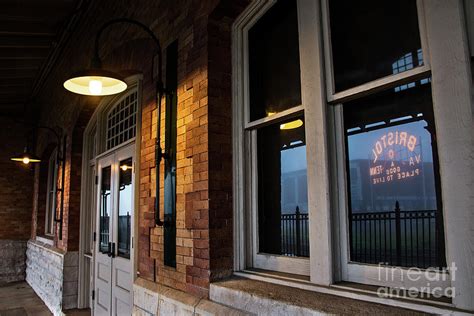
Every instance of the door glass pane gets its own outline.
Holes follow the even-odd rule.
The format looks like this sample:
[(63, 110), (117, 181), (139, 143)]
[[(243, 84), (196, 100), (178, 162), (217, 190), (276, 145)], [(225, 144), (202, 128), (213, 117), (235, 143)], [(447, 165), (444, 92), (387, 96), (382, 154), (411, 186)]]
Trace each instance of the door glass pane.
[(348, 188), (350, 199), (349, 222), (351, 261), (376, 264), (383, 263), (399, 266), (424, 268), (445, 266), (443, 225), (440, 198), (440, 183), (436, 151), (436, 140), (429, 79), (414, 82), (412, 88), (394, 89), (344, 104), (344, 117), (346, 130), (348, 157), (347, 166), (350, 186)]
[(387, 0), (383, 1), (375, 0), (358, 1), (332, 0), (329, 3), (332, 52), (334, 71), (335, 90), (340, 91), (386, 76), (411, 69), (423, 64), (423, 57), (419, 32), (416, 1), (412, 0)]
[(248, 32), (249, 58), (250, 121), (263, 118), (301, 104), (300, 62), (299, 58), (298, 29), (296, 0), (279, 0), (266, 12)]
[(259, 252), (288, 256), (294, 256), (309, 257), (307, 178), (306, 153), (304, 122), (303, 116), (262, 128), (257, 131), (258, 161), (258, 208)]
[(99, 236), (99, 252), (105, 253), (109, 251), (109, 221), (111, 213), (111, 166), (106, 166), (108, 167), (102, 168), (101, 185), (100, 201)]
[(133, 213), (133, 201), (132, 178), (132, 169), (133, 163), (132, 158), (128, 158), (128, 159), (120, 161), (119, 176), (119, 189), (118, 196), (119, 194), (118, 215), (118, 256), (130, 258), (131, 221), (131, 216)]

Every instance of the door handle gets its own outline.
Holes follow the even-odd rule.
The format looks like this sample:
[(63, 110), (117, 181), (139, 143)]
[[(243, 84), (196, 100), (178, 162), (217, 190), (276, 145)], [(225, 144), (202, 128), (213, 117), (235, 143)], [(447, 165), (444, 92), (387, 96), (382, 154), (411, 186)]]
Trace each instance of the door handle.
[(108, 255), (109, 257), (114, 258), (115, 258), (115, 243), (111, 242), (109, 242), (108, 245), (109, 250)]

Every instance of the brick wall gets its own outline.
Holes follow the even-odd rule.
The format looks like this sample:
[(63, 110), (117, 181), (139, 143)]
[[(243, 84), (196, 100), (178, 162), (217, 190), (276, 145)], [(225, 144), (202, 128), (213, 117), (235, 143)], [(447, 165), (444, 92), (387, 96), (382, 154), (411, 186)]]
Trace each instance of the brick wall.
[(28, 166), (10, 161), (11, 157), (16, 154), (22, 153), (26, 142), (26, 135), (23, 123), (17, 122), (8, 118), (0, 118), (0, 171), (0, 202), (0, 218), (2, 219), (0, 227), (0, 239), (25, 240), (29, 238), (31, 227), (31, 214), (33, 183), (33, 170)]
[[(163, 52), (170, 43), (178, 39), (177, 180), (177, 247), (176, 268), (165, 267), (163, 263), (163, 230), (154, 224), (155, 176), (154, 148), (156, 137), (156, 105), (154, 101), (155, 86), (151, 76), (156, 74), (156, 64), (152, 74), (151, 60), (156, 54), (155, 46), (140, 29), (129, 25), (116, 25), (103, 34), (100, 51), (104, 68), (121, 71), (125, 75), (143, 73), (142, 99), (141, 138), (138, 142), (141, 147), (139, 174), (138, 230), (135, 235), (138, 242), (137, 266), (140, 277), (201, 296), (207, 296), (210, 281), (230, 275), (232, 268), (232, 218), (231, 111), (231, 57), (230, 50), (232, 22), (248, 1), (201, 1), (195, 0), (171, 2), (167, 1), (92, 1), (89, 8), (44, 85), (37, 99), (41, 107), (40, 124), (62, 128), (68, 135), (65, 190), (63, 239), (55, 238), (55, 246), (66, 251), (78, 250), (80, 207), (80, 193), (83, 131), (101, 98), (77, 96), (63, 90), (62, 83), (71, 73), (89, 66), (95, 33), (102, 23), (116, 17), (131, 17), (151, 27), (160, 40)], [(36, 231), (41, 220), (41, 200), (36, 198), (33, 213)], [(48, 134), (41, 134), (38, 139), (38, 152), (44, 152), (48, 144)], [(35, 193), (41, 190), (41, 169), (35, 174)], [(163, 112), (162, 135), (165, 127)]]
[(0, 285), (6, 283), (24, 280), (25, 276), (25, 260), (26, 240), (30, 237), (33, 181), (33, 170), (28, 166), (9, 160), (13, 155), (21, 153), (26, 143), (26, 136), (24, 128), (24, 124), (2, 116), (0, 119), (0, 189), (0, 217), (1, 221), (0, 230)]

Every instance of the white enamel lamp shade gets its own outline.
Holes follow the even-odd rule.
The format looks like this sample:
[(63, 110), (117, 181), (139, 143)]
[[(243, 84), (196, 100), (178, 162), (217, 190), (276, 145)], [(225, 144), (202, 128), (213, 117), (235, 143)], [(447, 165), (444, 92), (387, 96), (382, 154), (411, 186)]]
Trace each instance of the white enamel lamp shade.
[(101, 69), (91, 69), (82, 71), (75, 74), (69, 79), (64, 82), (64, 87), (71, 92), (84, 95), (95, 96), (103, 96), (117, 94), (126, 90), (127, 86), (122, 76), (113, 72)]

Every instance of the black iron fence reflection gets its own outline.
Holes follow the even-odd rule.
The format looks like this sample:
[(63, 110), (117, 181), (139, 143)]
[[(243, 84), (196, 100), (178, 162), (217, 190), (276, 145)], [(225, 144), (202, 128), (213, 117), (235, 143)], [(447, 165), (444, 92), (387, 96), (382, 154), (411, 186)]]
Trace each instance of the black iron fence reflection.
[(118, 255), (129, 258), (130, 256), (130, 248), (131, 226), (131, 218), (129, 212), (127, 212), (127, 215), (120, 215), (118, 219)]
[(444, 257), (444, 243), (439, 212), (435, 210), (401, 211), (397, 204), (394, 211), (384, 212), (352, 213), (351, 218), (351, 261), (376, 264), (381, 263), (398, 266), (426, 268), (431, 267), (442, 267), (446, 265)]
[(281, 251), (282, 255), (291, 256), (309, 257), (309, 237), (308, 214), (300, 213), (298, 206), (296, 209), (296, 213), (292, 214), (281, 214)]

